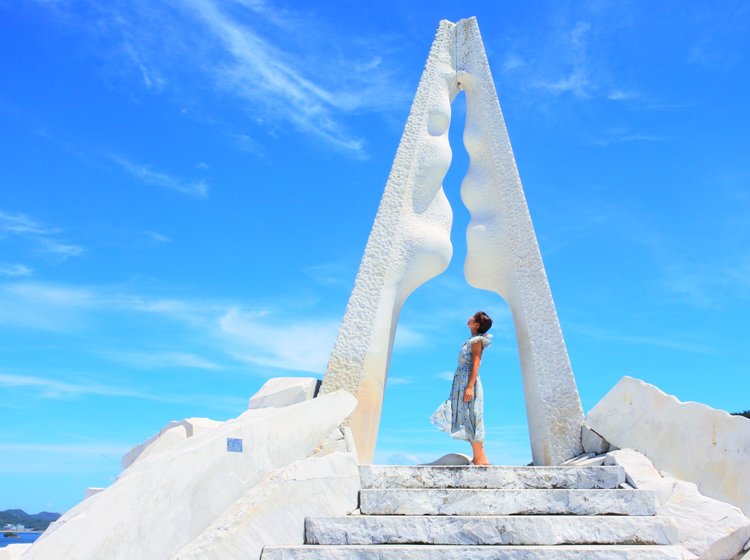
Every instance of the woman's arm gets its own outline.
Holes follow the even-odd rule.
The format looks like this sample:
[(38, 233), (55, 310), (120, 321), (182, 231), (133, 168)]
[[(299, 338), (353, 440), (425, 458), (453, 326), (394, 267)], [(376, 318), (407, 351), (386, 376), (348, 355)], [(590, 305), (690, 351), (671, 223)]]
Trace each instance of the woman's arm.
[(478, 374), (483, 348), (483, 342), (478, 341), (473, 343), (471, 348), (472, 352), (472, 369), (467, 383), (467, 387), (464, 394), (464, 402), (468, 403), (472, 401), (474, 397), (474, 387)]

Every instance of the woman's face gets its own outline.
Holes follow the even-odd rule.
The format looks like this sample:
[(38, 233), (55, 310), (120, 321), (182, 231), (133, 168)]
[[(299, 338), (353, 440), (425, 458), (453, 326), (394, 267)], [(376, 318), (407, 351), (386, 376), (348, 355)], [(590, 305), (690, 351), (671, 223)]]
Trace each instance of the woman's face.
[(479, 324), (474, 317), (475, 316), (471, 316), (468, 321), (467, 324), (470, 329), (472, 332), (478, 328)]

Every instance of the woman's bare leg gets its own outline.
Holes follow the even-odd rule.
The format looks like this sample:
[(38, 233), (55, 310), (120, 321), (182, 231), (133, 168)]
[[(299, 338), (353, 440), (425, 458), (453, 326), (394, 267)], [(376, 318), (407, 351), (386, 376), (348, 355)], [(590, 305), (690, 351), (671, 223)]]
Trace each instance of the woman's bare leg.
[(473, 463), (476, 465), (488, 465), (490, 464), (484, 450), (482, 441), (470, 441), (473, 452)]

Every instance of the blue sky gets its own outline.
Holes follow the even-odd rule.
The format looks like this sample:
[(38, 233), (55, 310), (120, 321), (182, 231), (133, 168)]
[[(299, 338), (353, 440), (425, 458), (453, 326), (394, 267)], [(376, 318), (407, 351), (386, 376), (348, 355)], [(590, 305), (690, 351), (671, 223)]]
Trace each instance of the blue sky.
[[(438, 20), (478, 17), (585, 411), (590, 409), (623, 375), (636, 376), (676, 396), (731, 411), (750, 409), (748, 332), (750, 304), (750, 106), (750, 6), (745, 2), (391, 2), (283, 3), (272, 0), (3, 1), (0, 8), (0, 508), (64, 511), (81, 499), (85, 486), (107, 486), (118, 474), (120, 456), (170, 420), (199, 415), (222, 420), (238, 414), (268, 377), (320, 375), (325, 367)], [(468, 287), (462, 273), (468, 215), (457, 193), (468, 162), (462, 143), (463, 97), (457, 98), (452, 123), (453, 164), (443, 184), (454, 211), (454, 257), (449, 270), (414, 293), (403, 308), (387, 391), (376, 461), (405, 463), (429, 460), (445, 452), (470, 450), (430, 427), (427, 417), (447, 395), (468, 316), (480, 307), (494, 316), (494, 343), (483, 359), (488, 454), (493, 463), (525, 464), (530, 458), (518, 359), (510, 314), (500, 297)]]

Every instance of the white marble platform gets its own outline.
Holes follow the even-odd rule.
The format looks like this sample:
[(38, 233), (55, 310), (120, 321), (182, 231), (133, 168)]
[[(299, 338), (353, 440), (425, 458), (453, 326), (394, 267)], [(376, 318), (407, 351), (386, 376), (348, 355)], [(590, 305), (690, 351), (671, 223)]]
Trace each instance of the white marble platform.
[(361, 489), (360, 494), (360, 510), (363, 515), (562, 515), (618, 515), (651, 516), (656, 514), (656, 496), (653, 491), (625, 489), (602, 490), (598, 489), (523, 489), (519, 490), (491, 489)]
[(377, 546), (355, 545), (329, 546), (321, 545), (305, 545), (285, 547), (265, 547), (260, 560), (456, 560), (569, 560), (682, 560), (682, 553), (678, 547), (658, 545), (652, 546), (616, 545), (506, 546), (458, 546), (410, 545), (383, 545)]
[(678, 543), (677, 527), (671, 519), (659, 517), (562, 516), (371, 516), (308, 517), (305, 521), (305, 542), (311, 544), (330, 545), (405, 544), (458, 545), (551, 545), (574, 544), (641, 544), (669, 545)]
[(621, 467), (604, 466), (580, 467), (573, 466), (567, 467), (492, 466), (486, 467), (464, 466), (408, 466), (386, 465), (368, 465), (360, 467), (360, 476), (363, 489), (401, 488), (438, 488), (553, 489), (557, 488), (580, 489), (614, 489), (627, 480), (625, 470)]

